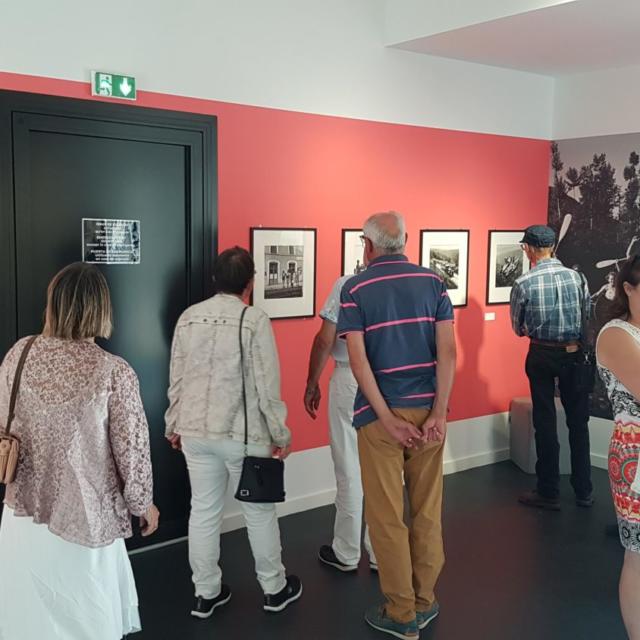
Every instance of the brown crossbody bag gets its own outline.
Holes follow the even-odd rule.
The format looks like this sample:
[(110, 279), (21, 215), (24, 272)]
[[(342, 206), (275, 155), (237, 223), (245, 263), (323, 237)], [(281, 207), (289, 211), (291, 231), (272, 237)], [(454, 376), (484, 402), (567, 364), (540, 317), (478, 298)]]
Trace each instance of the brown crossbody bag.
[(35, 341), (38, 336), (33, 336), (28, 341), (23, 349), (17, 366), (12, 385), (7, 421), (4, 432), (0, 433), (0, 484), (8, 484), (14, 481), (19, 458), (19, 449), (20, 443), (18, 438), (10, 433), (15, 411), (15, 407), (21, 380), (23, 370), (28, 354)]

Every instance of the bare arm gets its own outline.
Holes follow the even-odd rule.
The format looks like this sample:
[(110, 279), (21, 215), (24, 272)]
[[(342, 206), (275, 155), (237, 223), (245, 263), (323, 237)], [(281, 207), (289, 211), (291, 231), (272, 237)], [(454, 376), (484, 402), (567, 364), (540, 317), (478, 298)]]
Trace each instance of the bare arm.
[(446, 427), (449, 402), (455, 377), (457, 357), (457, 351), (455, 339), (454, 326), (452, 322), (440, 322), (436, 326), (437, 364), (436, 380), (437, 384), (435, 401), (430, 415), (422, 428), (428, 440), (443, 440), (446, 435)]
[(359, 386), (360, 390), (367, 399), (376, 415), (384, 427), (394, 439), (405, 446), (412, 446), (414, 440), (420, 440), (422, 435), (415, 426), (395, 416), (390, 409), (381, 393), (367, 357), (363, 333), (353, 332), (347, 335), (347, 344), (351, 368)]
[(319, 407), (321, 395), (319, 384), (320, 377), (325, 367), (331, 353), (336, 337), (336, 324), (327, 320), (323, 320), (322, 326), (316, 335), (313, 344), (310, 355), (307, 383), (304, 395), (304, 405), (307, 412), (313, 419), (316, 419), (316, 413)]
[(597, 346), (597, 354), (599, 362), (613, 373), (632, 394), (640, 402), (640, 347), (635, 339), (623, 329), (612, 327), (602, 333)]

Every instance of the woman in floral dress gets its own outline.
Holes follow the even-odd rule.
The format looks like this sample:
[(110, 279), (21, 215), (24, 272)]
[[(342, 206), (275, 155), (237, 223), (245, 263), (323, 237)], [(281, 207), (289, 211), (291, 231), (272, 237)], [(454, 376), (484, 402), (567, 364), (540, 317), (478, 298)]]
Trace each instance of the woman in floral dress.
[(621, 543), (626, 550), (619, 591), (622, 614), (629, 637), (633, 640), (640, 640), (640, 475), (638, 471), (638, 460), (640, 453), (640, 254), (622, 263), (616, 283), (616, 294), (613, 303), (613, 319), (604, 326), (599, 335), (597, 346), (598, 369), (605, 385), (613, 408), (615, 426), (610, 446), (608, 467), (614, 503), (618, 521)]

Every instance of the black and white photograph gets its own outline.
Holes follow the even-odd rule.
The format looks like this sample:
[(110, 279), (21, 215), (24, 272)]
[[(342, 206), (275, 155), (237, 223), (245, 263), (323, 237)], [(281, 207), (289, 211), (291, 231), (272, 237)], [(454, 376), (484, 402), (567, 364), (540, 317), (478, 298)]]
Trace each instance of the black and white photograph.
[(443, 278), (451, 299), (453, 306), (465, 306), (467, 302), (469, 247), (469, 230), (422, 230), (420, 237), (420, 253), (422, 266), (430, 268)]
[(304, 254), (304, 245), (269, 245), (264, 248), (266, 269), (264, 275), (264, 290), (266, 299), (287, 298), (303, 298)]
[(523, 273), (523, 252), (520, 245), (498, 245), (496, 251), (495, 278), (495, 288), (506, 287), (512, 288), (516, 281)]
[(517, 279), (530, 270), (530, 263), (520, 244), (524, 231), (489, 231), (489, 257), (487, 287), (487, 304), (508, 304), (510, 300), (511, 290)]
[[(615, 281), (621, 265), (627, 258), (640, 253), (640, 133), (563, 140), (552, 143), (552, 151), (549, 184), (548, 222), (557, 232), (559, 239), (557, 255), (564, 265), (580, 272), (586, 277), (591, 294), (592, 308), (589, 336), (593, 342), (610, 317), (615, 293)], [(606, 390), (597, 375), (596, 385), (591, 398), (591, 415), (611, 420), (612, 413)]]
[(262, 228), (251, 228), (251, 249), (256, 269), (256, 277), (253, 298), (254, 305), (261, 307), (273, 319), (308, 317), (315, 315), (316, 229)]
[(342, 268), (341, 275), (357, 275), (365, 270), (363, 256), (364, 252), (363, 235), (362, 229), (342, 229)]
[(436, 246), (431, 249), (429, 259), (429, 266), (443, 278), (449, 291), (458, 289), (459, 283), (459, 276), (460, 264), (459, 266), (460, 253), (458, 248), (450, 246)]

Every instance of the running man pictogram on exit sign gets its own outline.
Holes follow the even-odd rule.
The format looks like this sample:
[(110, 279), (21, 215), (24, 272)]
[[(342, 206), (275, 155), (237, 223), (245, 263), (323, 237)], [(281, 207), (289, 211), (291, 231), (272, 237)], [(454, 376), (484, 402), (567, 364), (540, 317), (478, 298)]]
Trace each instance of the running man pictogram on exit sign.
[(97, 96), (112, 98), (132, 100), (136, 100), (137, 94), (135, 77), (97, 71), (92, 71), (92, 95)]

